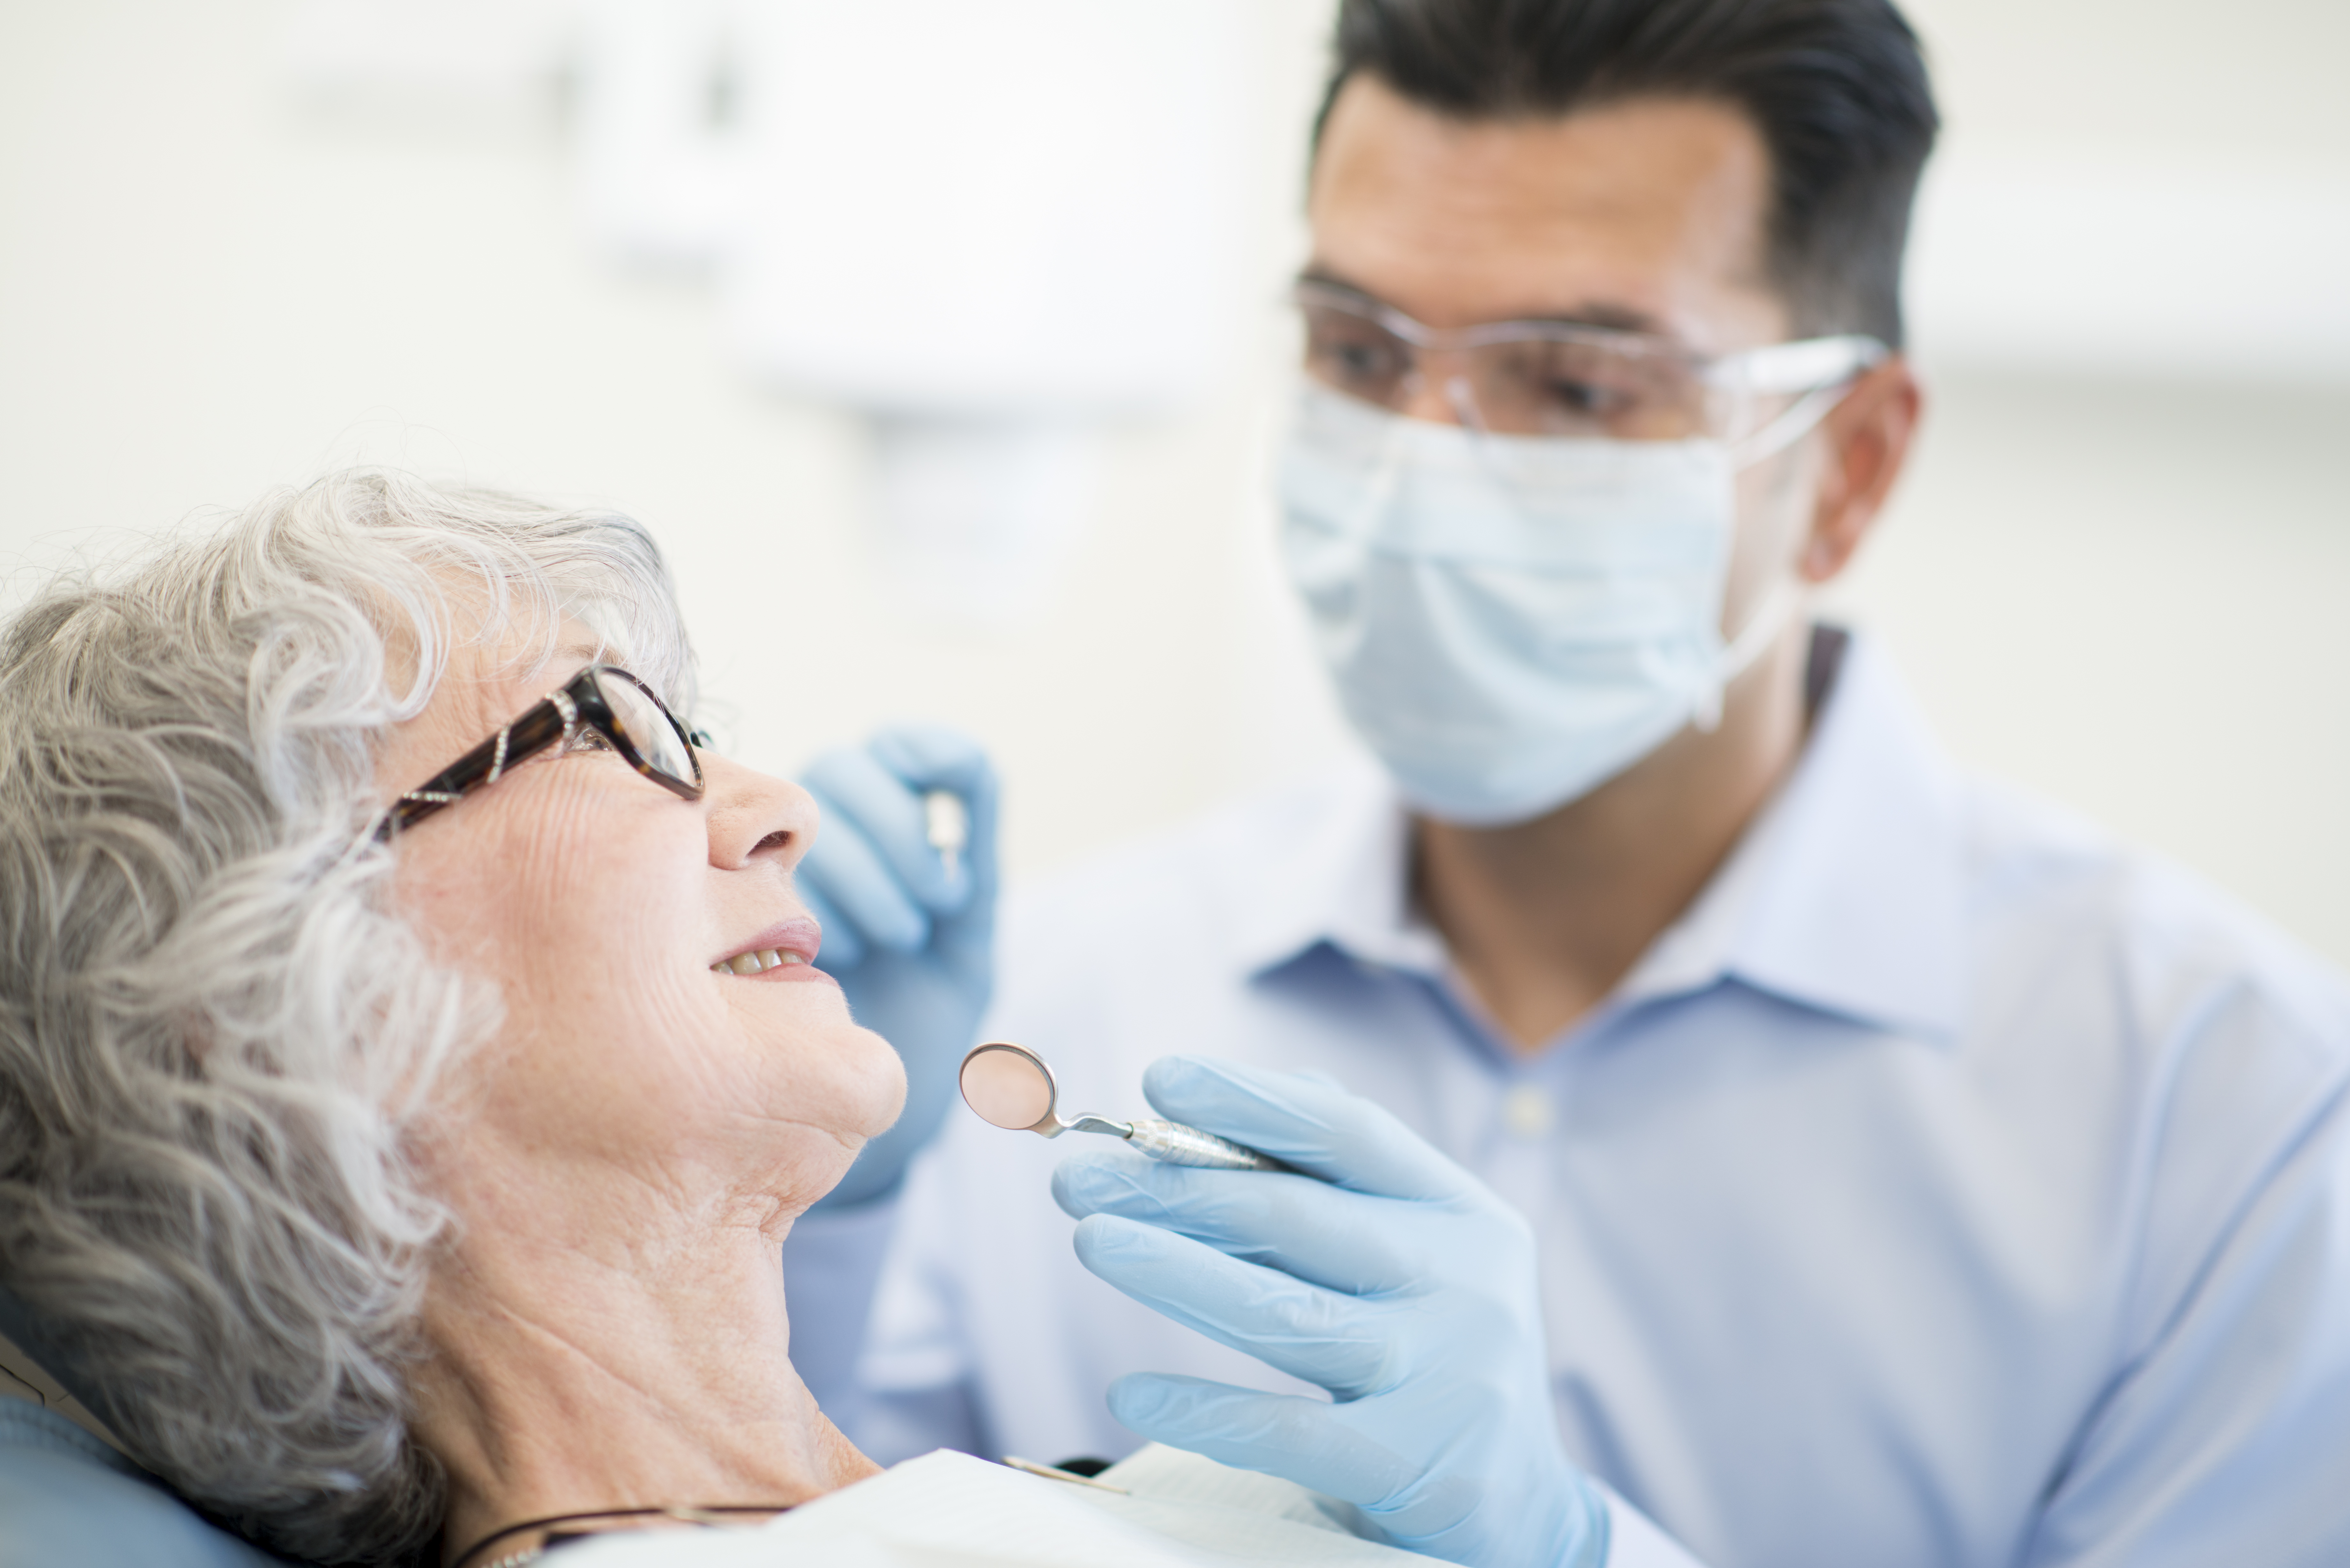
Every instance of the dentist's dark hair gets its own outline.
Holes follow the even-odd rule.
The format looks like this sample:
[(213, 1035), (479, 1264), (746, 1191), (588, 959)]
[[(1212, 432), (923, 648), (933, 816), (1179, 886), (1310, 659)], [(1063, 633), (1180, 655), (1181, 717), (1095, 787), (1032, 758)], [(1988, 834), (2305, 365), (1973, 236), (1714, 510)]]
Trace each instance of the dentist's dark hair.
[(1898, 280), (1917, 182), (1939, 126), (1918, 38), (1889, 0), (1341, 0), (1331, 78), (1313, 133), (1317, 149), (1340, 89), (1358, 74), (1376, 77), (1410, 102), (1465, 120), (1542, 118), (1637, 98), (1708, 98), (1741, 109), (1760, 132), (1772, 158), (1775, 191), (1768, 224), (1769, 268), (1803, 332), (1865, 331), (1898, 348), (1904, 338)]

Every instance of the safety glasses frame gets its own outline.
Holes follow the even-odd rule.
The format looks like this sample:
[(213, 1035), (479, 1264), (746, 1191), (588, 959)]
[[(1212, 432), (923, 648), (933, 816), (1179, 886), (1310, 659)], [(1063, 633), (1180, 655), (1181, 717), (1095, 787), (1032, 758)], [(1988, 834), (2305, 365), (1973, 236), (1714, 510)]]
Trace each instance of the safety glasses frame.
[(1453, 329), (1434, 328), (1373, 297), (1343, 286), (1308, 278), (1293, 285), (1289, 301), (1301, 310), (1315, 306), (1338, 310), (1368, 321), (1417, 350), (1444, 352), (1528, 341), (1575, 344), (1623, 353), (1627, 357), (1679, 365), (1716, 389), (1762, 394), (1804, 392), (1830, 385), (1884, 362), (1891, 350), (1874, 336), (1846, 334), (1788, 341), (1718, 356), (1706, 356), (1664, 336), (1575, 322), (1544, 319), (1513, 319)]

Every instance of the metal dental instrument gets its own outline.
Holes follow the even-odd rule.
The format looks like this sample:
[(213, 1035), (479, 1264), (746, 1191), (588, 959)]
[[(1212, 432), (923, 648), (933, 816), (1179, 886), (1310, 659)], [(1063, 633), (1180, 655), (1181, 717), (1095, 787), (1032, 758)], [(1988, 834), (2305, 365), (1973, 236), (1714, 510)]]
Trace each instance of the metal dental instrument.
[(922, 795), (926, 842), (939, 855), (943, 869), (950, 877), (955, 874), (962, 855), (969, 841), (969, 812), (962, 799), (951, 791), (934, 788)]
[(965, 1102), (984, 1122), (1007, 1130), (1027, 1130), (1049, 1139), (1067, 1131), (1105, 1133), (1126, 1139), (1134, 1148), (1162, 1163), (1211, 1168), (1286, 1171), (1291, 1168), (1253, 1149), (1183, 1124), (1154, 1119), (1115, 1121), (1087, 1113), (1065, 1121), (1056, 1112), (1057, 1087), (1050, 1069), (1039, 1056), (1023, 1046), (1003, 1041), (977, 1044), (963, 1059), (959, 1082)]

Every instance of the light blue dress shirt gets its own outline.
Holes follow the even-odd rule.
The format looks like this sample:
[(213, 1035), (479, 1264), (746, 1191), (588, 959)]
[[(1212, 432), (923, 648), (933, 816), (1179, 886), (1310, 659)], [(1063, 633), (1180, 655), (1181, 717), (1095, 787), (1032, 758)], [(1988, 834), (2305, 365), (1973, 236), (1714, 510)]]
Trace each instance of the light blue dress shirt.
[(16, 1397), (0, 1397), (0, 1568), (297, 1568), (210, 1524), (153, 1479), (66, 1417)]
[[(1386, 1106), (1524, 1211), (1540, 1242), (1552, 1394), (1569, 1453), (1715, 1568), (2350, 1563), (2350, 993), (2336, 975), (2192, 880), (2037, 804), (1959, 775), (1940, 754), (1880, 655), (1856, 642), (1796, 768), (1707, 888), (1600, 1008), (1540, 1053), (1521, 1056), (1495, 1039), (1406, 896), (1406, 816), (1379, 777), (1351, 772), (1111, 857), (1013, 905), (992, 1032), (1041, 1050), (1067, 1086), (1063, 1109), (1138, 1114), (1142, 1068), (1176, 1051), (1326, 1073)], [(848, 1426), (885, 1460), (943, 1441), (1045, 1460), (1134, 1448), (1101, 1401), (1115, 1376), (1154, 1368), (1279, 1389), (1297, 1386), (1128, 1302), (1079, 1268), (1045, 1182), (1063, 1149), (957, 1113), (910, 1179), (893, 1228), (874, 1213), (795, 1241), (794, 1319), (862, 1300), (847, 1259), (889, 1241)]]

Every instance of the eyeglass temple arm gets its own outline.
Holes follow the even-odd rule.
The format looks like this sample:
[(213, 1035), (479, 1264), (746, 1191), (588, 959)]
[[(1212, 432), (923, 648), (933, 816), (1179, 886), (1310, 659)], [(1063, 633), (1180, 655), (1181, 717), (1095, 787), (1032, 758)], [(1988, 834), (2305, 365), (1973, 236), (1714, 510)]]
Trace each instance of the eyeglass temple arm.
[(576, 731), (579, 722), (577, 706), (567, 691), (557, 691), (423, 784), (402, 794), (384, 818), (378, 836), (387, 836), (455, 802), (471, 790), (495, 780), (507, 768), (534, 753), (566, 739)]
[(1769, 345), (1729, 355), (1715, 363), (1711, 379), (1727, 389), (1760, 393), (1805, 392), (1836, 385), (1890, 358), (1891, 350), (1877, 338), (1862, 335), (1843, 335)]

